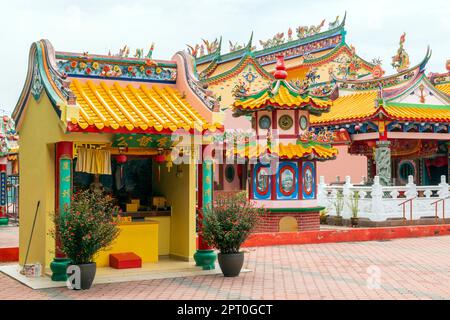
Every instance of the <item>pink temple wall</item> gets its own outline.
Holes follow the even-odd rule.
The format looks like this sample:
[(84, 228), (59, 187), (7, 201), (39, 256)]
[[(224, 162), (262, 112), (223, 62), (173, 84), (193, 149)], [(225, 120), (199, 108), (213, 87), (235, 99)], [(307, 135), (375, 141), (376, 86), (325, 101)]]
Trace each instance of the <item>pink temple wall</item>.
[(340, 176), (340, 181), (345, 181), (345, 176), (350, 176), (352, 183), (357, 183), (361, 182), (363, 176), (367, 178), (367, 159), (365, 156), (351, 155), (347, 152), (348, 148), (347, 146), (336, 146), (339, 152), (337, 158), (333, 160), (322, 162), (317, 162), (317, 173), (318, 177), (323, 176), (325, 177), (325, 182), (327, 183), (336, 182), (336, 176)]

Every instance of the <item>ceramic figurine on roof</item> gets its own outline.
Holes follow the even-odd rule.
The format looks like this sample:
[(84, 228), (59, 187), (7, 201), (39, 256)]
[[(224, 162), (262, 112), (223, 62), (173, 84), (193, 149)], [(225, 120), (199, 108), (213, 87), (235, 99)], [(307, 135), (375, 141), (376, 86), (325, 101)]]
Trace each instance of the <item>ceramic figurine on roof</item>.
[(259, 41), (263, 48), (265, 49), (280, 45), (281, 44), (285, 42), (284, 35), (284, 33), (277, 33), (277, 34), (272, 37), (272, 38), (265, 41), (259, 40), (261, 41)]
[(377, 59), (373, 59), (372, 62), (374, 65), (373, 71), (372, 72), (373, 78), (381, 78), (385, 73), (381, 66), (382, 62), (380, 59), (376, 58)]
[(255, 94), (241, 97), (234, 102), (233, 107), (236, 116), (247, 114), (252, 116), (253, 129), (257, 140), (236, 146), (233, 151), (238, 157), (247, 159), (252, 163), (250, 171), (250, 192), (249, 197), (258, 204), (267, 207), (273, 216), (282, 218), (292, 215), (296, 216), (299, 229), (303, 228), (301, 216), (305, 215), (318, 218), (320, 209), (316, 204), (316, 184), (317, 180), (316, 161), (334, 159), (338, 151), (329, 144), (330, 140), (324, 141), (329, 135), (323, 134), (319, 135), (309, 134), (309, 113), (318, 115), (329, 110), (333, 102), (327, 97), (319, 98), (313, 97), (307, 93), (301, 93), (286, 80), (287, 74), (283, 56), (279, 55), (277, 59), (276, 70), (273, 75), (275, 79), (269, 87)]
[(234, 43), (230, 41), (229, 42), (229, 47), (230, 47), (229, 51), (232, 52), (240, 50), (244, 48), (246, 46), (244, 45), (240, 45), (236, 42), (237, 43)]
[(218, 49), (219, 45), (219, 40), (216, 38), (215, 40), (211, 42), (207, 40), (203, 39), (202, 40), (204, 44), (207, 51), (207, 54), (211, 54), (213, 53)]
[(339, 18), (341, 17), (338, 15), (335, 20), (334, 22), (329, 22), (329, 30), (333, 29), (339, 26), (340, 22)]
[(399, 46), (399, 48), (396, 55), (392, 57), (392, 63), (391, 65), (399, 72), (403, 71), (409, 68), (410, 65), (409, 56), (403, 46), (406, 37), (406, 33), (402, 33), (404, 34), (400, 37)]
[(193, 45), (195, 46), (187, 45), (188, 49), (188, 53), (194, 57), (198, 57), (197, 56), (199, 52), (200, 46), (197, 44)]
[(296, 29), (298, 38), (302, 38), (313, 35), (319, 33), (321, 29), (324, 25), (325, 21), (325, 18), (320, 24), (316, 26), (312, 25), (310, 27), (306, 26), (300, 26)]

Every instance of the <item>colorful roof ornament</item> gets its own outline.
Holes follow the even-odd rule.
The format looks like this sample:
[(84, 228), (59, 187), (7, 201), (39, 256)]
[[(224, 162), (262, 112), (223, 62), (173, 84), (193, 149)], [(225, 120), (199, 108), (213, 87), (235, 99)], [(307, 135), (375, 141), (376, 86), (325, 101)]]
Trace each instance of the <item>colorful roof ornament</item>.
[(249, 159), (258, 158), (265, 155), (275, 155), (282, 159), (296, 159), (307, 158), (321, 160), (332, 160), (337, 156), (338, 150), (329, 144), (322, 143), (314, 141), (296, 141), (298, 142), (282, 144), (284, 143), (270, 143), (266, 145), (262, 145), (259, 143), (251, 143), (235, 147), (232, 153), (242, 158), (247, 158)]
[(404, 34), (400, 37), (399, 48), (396, 55), (392, 57), (392, 63), (391, 65), (398, 71), (396, 72), (401, 72), (409, 68), (410, 65), (409, 56), (403, 46), (406, 37), (406, 33), (402, 33)]
[(0, 120), (0, 157), (4, 157), (12, 153), (18, 153), (18, 141), (19, 137), (15, 129), (15, 125), (14, 121), (10, 116), (4, 115)]
[(327, 97), (315, 97), (310, 94), (308, 90), (304, 90), (304, 88), (299, 88), (286, 81), (287, 74), (283, 55), (277, 56), (276, 70), (274, 73), (275, 80), (269, 85), (269, 87), (253, 95), (244, 95), (234, 102), (233, 107), (235, 110), (236, 115), (243, 113), (267, 109), (305, 109), (314, 114), (320, 114), (329, 110), (329, 109), (333, 102)]

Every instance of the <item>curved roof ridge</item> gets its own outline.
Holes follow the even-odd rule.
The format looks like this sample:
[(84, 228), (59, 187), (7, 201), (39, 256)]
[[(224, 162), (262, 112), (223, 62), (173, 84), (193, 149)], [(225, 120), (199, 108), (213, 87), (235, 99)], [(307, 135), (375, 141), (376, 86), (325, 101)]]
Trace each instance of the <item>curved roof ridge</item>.
[(410, 68), (395, 74), (390, 75), (378, 78), (362, 80), (358, 79), (353, 80), (347, 79), (342, 79), (338, 78), (333, 74), (331, 74), (332, 79), (337, 82), (341, 83), (356, 84), (370, 83), (374, 83), (386, 80), (404, 75), (409, 73), (412, 71), (417, 71), (417, 73), (424, 71), (425, 67), (431, 56), (431, 50), (429, 46), (428, 45), (426, 54), (423, 60), (418, 64)]
[(45, 91), (59, 117), (61, 113), (60, 107), (66, 104), (75, 104), (76, 100), (74, 95), (69, 87), (69, 83), (64, 75), (58, 71), (56, 64), (55, 52), (50, 42), (46, 39), (42, 39), (32, 43), (29, 53), (28, 68), (25, 83), (20, 95), (17, 103), (12, 113), (12, 117), (16, 123), (18, 131), (21, 125), (23, 112), (26, 106), (31, 93), (36, 100), (39, 100), (43, 92)]

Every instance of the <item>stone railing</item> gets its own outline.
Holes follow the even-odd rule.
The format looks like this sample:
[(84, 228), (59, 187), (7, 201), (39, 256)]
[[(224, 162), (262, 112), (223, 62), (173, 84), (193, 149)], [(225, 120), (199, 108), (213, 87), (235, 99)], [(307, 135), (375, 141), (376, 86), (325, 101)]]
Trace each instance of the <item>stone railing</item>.
[(358, 218), (367, 218), (373, 221), (384, 221), (388, 219), (403, 218), (405, 213), (406, 219), (410, 220), (410, 207), (412, 203), (412, 220), (428, 217), (434, 217), (436, 208), (435, 202), (441, 199), (438, 203), (438, 216), (442, 219), (442, 206), (444, 203), (445, 213), (445, 217), (450, 217), (450, 207), (447, 203), (450, 197), (449, 186), (446, 181), (446, 177), (441, 175), (441, 183), (436, 186), (417, 186), (413, 181), (413, 176), (408, 176), (408, 183), (404, 186), (381, 186), (379, 176), (374, 176), (374, 182), (371, 186), (353, 185), (348, 175), (343, 185), (327, 185), (322, 175), (319, 180), (317, 199), (319, 205), (327, 208), (327, 215), (336, 216), (336, 200), (341, 193), (344, 205), (341, 214), (344, 219), (349, 219), (352, 215), (350, 200), (356, 191), (359, 197), (358, 206)]

